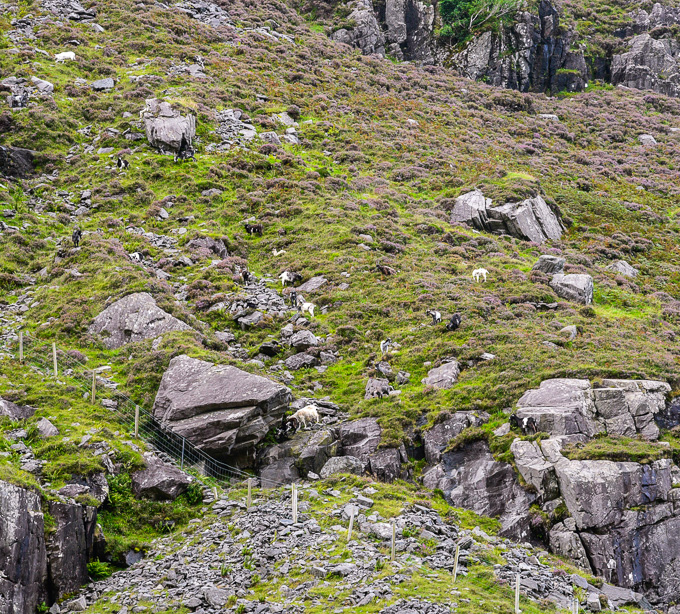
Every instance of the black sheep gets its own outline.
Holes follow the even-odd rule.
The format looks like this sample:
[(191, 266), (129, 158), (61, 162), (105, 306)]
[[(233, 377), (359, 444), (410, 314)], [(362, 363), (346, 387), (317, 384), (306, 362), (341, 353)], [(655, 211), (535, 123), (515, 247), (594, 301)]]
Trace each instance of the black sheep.
[(446, 325), (446, 331), (453, 331), (457, 330), (460, 326), (462, 321), (460, 314), (456, 313), (451, 317), (449, 322)]
[(82, 231), (77, 227), (73, 230), (72, 237), (72, 241), (75, 247), (78, 247), (82, 236)]

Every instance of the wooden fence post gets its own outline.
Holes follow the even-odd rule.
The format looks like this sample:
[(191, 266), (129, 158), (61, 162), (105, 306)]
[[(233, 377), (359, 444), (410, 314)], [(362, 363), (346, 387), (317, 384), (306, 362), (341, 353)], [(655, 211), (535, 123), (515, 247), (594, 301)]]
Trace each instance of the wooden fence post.
[(297, 484), (292, 484), (292, 502), (293, 524), (297, 524), (298, 517), (297, 494)]
[(347, 537), (347, 538), (348, 543), (351, 539), (352, 532), (355, 513), (355, 510), (354, 506), (352, 506), (350, 515), (348, 532)]
[(57, 356), (56, 343), (52, 342), (52, 347), (53, 363), (54, 377), (57, 378), (58, 376), (58, 367)]
[(135, 438), (139, 438), (139, 406), (135, 405), (135, 415), (134, 432)]
[(515, 614), (520, 614), (521, 610), (519, 605), (520, 601), (520, 575), (518, 572), (516, 576), (515, 597)]
[(252, 503), (252, 478), (248, 478), (247, 487), (248, 485), (247, 498), (247, 509), (250, 510)]
[(21, 363), (25, 362), (24, 361), (24, 352), (23, 335), (23, 331), (19, 331), (19, 358)]
[(91, 402), (95, 404), (96, 396), (96, 372), (94, 369), (92, 372), (92, 383)]
[(395, 546), (396, 538), (396, 523), (394, 519), (392, 521), (392, 530), (391, 551), (391, 562), (395, 561), (395, 552), (396, 544)]
[(458, 568), (459, 556), (460, 547), (458, 543), (457, 542), (456, 547), (454, 559), (453, 578), (453, 583), (455, 584), (457, 577)]

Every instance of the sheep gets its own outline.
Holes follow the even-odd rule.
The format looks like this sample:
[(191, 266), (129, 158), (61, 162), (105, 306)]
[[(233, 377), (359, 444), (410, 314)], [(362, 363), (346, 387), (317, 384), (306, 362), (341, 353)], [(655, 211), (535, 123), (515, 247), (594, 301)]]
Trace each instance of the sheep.
[(433, 321), (433, 325), (435, 325), (441, 323), (442, 319), (441, 314), (439, 311), (434, 310), (430, 310), (428, 309), (425, 314), (431, 316)]
[(72, 237), (72, 241), (75, 247), (78, 247), (82, 236), (82, 231), (77, 227), (73, 230)]
[(246, 284), (251, 280), (251, 275), (249, 271), (245, 268), (244, 268), (239, 271), (239, 275), (243, 283)]
[(119, 156), (117, 159), (117, 165), (118, 169), (122, 170), (126, 170), (129, 166), (129, 161)]
[(297, 307), (298, 305), (298, 295), (296, 291), (292, 290), (289, 295), (289, 299), (291, 307)]
[(475, 269), (472, 274), (473, 279), (475, 282), (479, 282), (480, 278), (483, 277), (483, 281), (486, 282), (487, 278), (487, 274), (490, 272), (484, 268), (478, 268), (480, 269)]
[(263, 225), (261, 224), (256, 224), (252, 225), (248, 223), (247, 222), (244, 226), (244, 227), (247, 233), (251, 235), (257, 234), (258, 236), (262, 236), (263, 234)]
[(291, 284), (301, 280), (303, 278), (299, 273), (287, 271), (285, 271), (278, 276), (282, 282), (282, 287), (285, 287), (286, 282), (291, 283)]
[(303, 313), (308, 312), (312, 318), (313, 316), (314, 318), (314, 310), (316, 307), (316, 305), (312, 304), (313, 303), (301, 301), (300, 308), (301, 313)]
[(284, 250), (279, 250), (273, 249), (272, 252), (273, 256), (276, 257), (280, 256), (285, 254), (287, 252)]
[(462, 321), (460, 314), (456, 313), (451, 317), (449, 321), (446, 325), (446, 331), (453, 331), (457, 330), (460, 326)]
[(185, 136), (182, 136), (182, 138), (178, 152), (174, 155), (174, 162), (187, 160), (192, 159), (190, 160), (196, 161), (195, 156), (195, 150)]
[(390, 276), (396, 274), (396, 270), (391, 267), (388, 266), (383, 264), (378, 264), (377, 263), (376, 268), (382, 275), (386, 276)]
[(76, 57), (75, 53), (71, 51), (66, 51), (68, 52), (63, 52), (55, 55), (55, 59), (57, 63), (63, 63), (68, 60), (69, 61), (75, 61)]
[(380, 349), (383, 356), (387, 353), (388, 353), (393, 343), (390, 337), (380, 342)]
[(300, 425), (305, 429), (313, 423), (318, 424), (320, 421), (318, 410), (316, 406), (310, 404), (295, 412), (293, 415), (288, 418), (288, 422), (294, 422), (298, 424), (296, 430), (299, 430)]
[(521, 429), (524, 433), (533, 434), (538, 433), (538, 426), (537, 422), (535, 418), (531, 416), (526, 417), (522, 419), (519, 418), (516, 413), (510, 414), (509, 421), (511, 427)]

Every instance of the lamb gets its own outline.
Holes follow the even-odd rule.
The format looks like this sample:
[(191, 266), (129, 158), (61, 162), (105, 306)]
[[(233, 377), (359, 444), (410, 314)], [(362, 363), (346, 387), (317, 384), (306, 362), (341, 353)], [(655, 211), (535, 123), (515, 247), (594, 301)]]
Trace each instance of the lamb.
[(313, 423), (318, 424), (320, 421), (318, 410), (316, 406), (310, 404), (297, 411), (291, 416), (288, 419), (289, 422), (294, 422), (298, 424), (297, 431), (300, 425), (305, 429)]
[(122, 170), (126, 170), (129, 166), (129, 161), (119, 156), (117, 159), (117, 165), (118, 169)]
[(273, 256), (276, 257), (280, 256), (285, 254), (287, 252), (284, 250), (279, 250), (273, 249), (272, 252)]
[(456, 313), (451, 317), (449, 321), (446, 325), (446, 331), (453, 331), (457, 330), (460, 326), (462, 321), (460, 314)]
[(57, 63), (63, 63), (68, 60), (69, 61), (75, 61), (76, 57), (75, 53), (71, 51), (63, 52), (55, 55), (55, 59)]
[(299, 301), (301, 314), (302, 313), (308, 312), (312, 318), (313, 316), (314, 318), (314, 310), (317, 306), (309, 302), (305, 302), (302, 300), (298, 299)]
[(439, 311), (434, 310), (430, 310), (428, 309), (425, 314), (431, 316), (433, 321), (433, 325), (435, 325), (441, 323), (442, 319), (441, 314)]
[(251, 235), (257, 234), (258, 236), (262, 236), (263, 234), (263, 225), (261, 224), (256, 224), (252, 225), (248, 223), (247, 222), (244, 226), (247, 233)]
[(291, 283), (291, 284), (301, 280), (303, 278), (299, 273), (287, 271), (285, 271), (278, 276), (282, 282), (282, 287), (285, 287), (286, 282)]
[(296, 291), (292, 290), (289, 295), (289, 300), (291, 307), (297, 307), (298, 305), (298, 296)]
[(390, 337), (380, 342), (380, 349), (383, 356), (387, 353), (388, 353), (393, 343)]
[(475, 282), (479, 282), (480, 278), (483, 277), (483, 281), (486, 282), (487, 278), (487, 274), (490, 272), (484, 268), (478, 268), (480, 269), (475, 269), (472, 274), (473, 279)]
[(77, 227), (73, 230), (72, 237), (72, 241), (75, 247), (78, 247), (82, 236), (82, 231)]

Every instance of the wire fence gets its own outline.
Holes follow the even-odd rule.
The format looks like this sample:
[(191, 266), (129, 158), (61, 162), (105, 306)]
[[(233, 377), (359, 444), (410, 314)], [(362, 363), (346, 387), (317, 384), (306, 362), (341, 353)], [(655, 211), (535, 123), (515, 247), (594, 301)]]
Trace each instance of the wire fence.
[[(242, 481), (252, 479), (253, 475), (219, 460), (206, 453), (186, 438), (163, 426), (151, 413), (118, 390), (115, 382), (103, 376), (105, 368), (89, 367), (67, 352), (60, 349), (53, 343), (45, 343), (20, 332), (16, 356), (20, 361), (33, 366), (44, 376), (54, 378), (57, 382), (76, 387), (86, 399), (109, 410), (123, 426), (127, 427), (132, 433), (172, 459), (181, 469), (207, 478), (226, 487)], [(273, 486), (284, 485), (274, 481)]]

